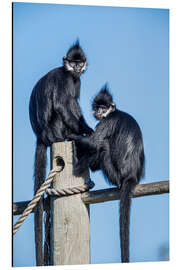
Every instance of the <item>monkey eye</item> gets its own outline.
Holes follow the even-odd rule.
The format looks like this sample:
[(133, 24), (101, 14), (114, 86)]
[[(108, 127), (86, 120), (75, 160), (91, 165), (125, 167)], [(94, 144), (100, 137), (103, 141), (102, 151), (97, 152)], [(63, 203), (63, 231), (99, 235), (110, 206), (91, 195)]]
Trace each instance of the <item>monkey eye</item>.
[(102, 109), (106, 109), (108, 108), (104, 105), (100, 105), (102, 106), (100, 106), (98, 107)]
[(104, 107), (99, 107), (97, 111), (97, 113), (101, 114), (107, 111), (108, 110)]
[(84, 62), (79, 62), (78, 66), (79, 65), (81, 67), (85, 66), (84, 65)]

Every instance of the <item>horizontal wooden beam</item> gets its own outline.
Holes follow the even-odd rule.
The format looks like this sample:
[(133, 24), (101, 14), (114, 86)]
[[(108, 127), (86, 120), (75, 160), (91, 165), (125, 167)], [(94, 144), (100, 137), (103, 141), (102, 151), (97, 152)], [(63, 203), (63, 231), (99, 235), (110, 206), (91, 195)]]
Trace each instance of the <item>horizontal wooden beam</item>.
[[(119, 200), (120, 198), (120, 190), (116, 188), (107, 188), (109, 189), (104, 189), (82, 193), (81, 197), (85, 204), (90, 204), (106, 202), (106, 201)], [(169, 191), (169, 181), (162, 181), (158, 182), (154, 182), (146, 184), (140, 184), (136, 186), (133, 193), (133, 197), (139, 197), (144, 196), (157, 195), (170, 192)], [(30, 201), (23, 201), (21, 202), (17, 202), (13, 204), (13, 215), (20, 215), (25, 209)]]
[[(26, 208), (30, 202), (31, 201), (23, 201), (19, 202), (13, 203), (13, 215), (18, 215), (22, 214), (22, 213)], [(32, 212), (34, 211), (33, 209)]]
[[(108, 201), (117, 200), (121, 199), (120, 198), (120, 190), (116, 188), (111, 188), (107, 189), (98, 190), (94, 191), (91, 191), (83, 193), (81, 197), (84, 202), (84, 203), (89, 204), (100, 203)], [(163, 181), (159, 182), (155, 182), (146, 184), (140, 184), (136, 186), (134, 190), (133, 195), (134, 198), (143, 196), (156, 195), (157, 195), (170, 192), (169, 191), (169, 181)]]

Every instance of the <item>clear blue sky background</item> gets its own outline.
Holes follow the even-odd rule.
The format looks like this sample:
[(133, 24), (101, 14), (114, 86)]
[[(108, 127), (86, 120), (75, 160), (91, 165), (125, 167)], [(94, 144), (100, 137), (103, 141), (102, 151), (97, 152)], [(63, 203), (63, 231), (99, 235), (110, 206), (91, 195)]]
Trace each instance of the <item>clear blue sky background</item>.
[[(14, 169), (13, 173), (14, 181), (13, 194), (15, 202), (20, 201), (31, 200), (33, 193), (33, 168), (35, 145), (35, 138), (30, 125), (28, 109), (31, 91), (36, 82), (45, 74), (52, 69), (62, 64), (62, 58), (66, 53), (69, 47), (78, 37), (88, 59), (88, 70), (82, 77), (82, 82), (80, 104), (88, 124), (94, 128), (96, 123), (91, 114), (91, 100), (104, 83), (108, 81), (116, 104), (118, 108), (132, 114), (136, 119), (141, 127), (144, 139), (146, 159), (146, 175), (142, 183), (165, 180), (169, 180), (169, 44), (169, 10), (132, 8), (81, 6), (15, 3), (13, 24), (14, 34), (13, 38), (14, 46), (14, 90), (13, 94), (14, 144)], [(131, 262), (140, 262), (164, 260), (164, 250), (168, 250), (169, 240), (169, 195), (144, 197), (133, 199), (131, 220), (130, 255)], [(118, 263), (120, 256), (118, 218), (118, 201), (91, 205), (91, 263)], [(33, 221), (33, 215), (30, 215), (14, 237), (14, 266), (31, 266), (35, 264)], [(108, 188), (100, 172), (91, 174), (92, 178), (96, 185), (94, 189)], [(18, 219), (14, 217), (14, 222)]]

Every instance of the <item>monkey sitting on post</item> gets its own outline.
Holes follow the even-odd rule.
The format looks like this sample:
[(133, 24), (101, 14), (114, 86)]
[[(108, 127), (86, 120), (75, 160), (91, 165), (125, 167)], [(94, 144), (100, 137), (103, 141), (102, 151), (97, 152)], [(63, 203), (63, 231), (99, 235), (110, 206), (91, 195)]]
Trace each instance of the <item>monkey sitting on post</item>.
[(84, 137), (75, 135), (70, 135), (69, 138), (75, 140), (77, 148), (77, 160), (75, 166), (75, 173), (78, 174), (82, 173), (88, 166), (92, 171), (101, 170), (110, 184), (116, 185), (120, 190), (120, 229), (121, 251), (121, 258), (122, 262), (129, 262), (129, 232), (130, 212), (132, 192), (134, 188), (139, 182), (144, 173), (144, 160), (145, 160), (142, 134), (139, 126), (135, 119), (128, 114), (117, 109), (114, 103), (106, 85), (105, 85), (95, 98), (92, 105), (95, 118), (100, 121), (97, 125), (94, 133), (88, 137)]
[[(70, 133), (80, 135), (87, 134), (91, 134), (93, 131), (86, 123), (80, 109), (78, 102), (80, 94), (80, 77), (86, 68), (86, 58), (78, 40), (68, 51), (66, 56), (63, 59), (63, 66), (53, 69), (38, 81), (33, 90), (30, 98), (29, 111), (32, 128), (37, 138), (37, 143), (36, 147), (34, 175), (35, 180), (34, 187), (34, 194), (36, 192), (45, 180), (46, 168), (46, 153), (47, 147), (52, 145), (52, 143), (64, 141)], [(37, 265), (43, 265), (42, 238), (42, 225), (43, 205), (41, 199), (35, 210), (35, 234), (36, 256), (36, 261)]]

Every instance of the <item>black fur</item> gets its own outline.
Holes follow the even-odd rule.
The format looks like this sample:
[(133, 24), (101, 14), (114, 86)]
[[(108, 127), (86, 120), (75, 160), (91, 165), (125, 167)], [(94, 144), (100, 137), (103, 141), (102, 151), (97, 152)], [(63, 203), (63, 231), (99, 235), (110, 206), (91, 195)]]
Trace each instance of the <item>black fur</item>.
[[(43, 182), (45, 178), (46, 158), (46, 148), (55, 142), (59, 142), (67, 139), (68, 135), (73, 133), (78, 135), (91, 134), (92, 130), (86, 123), (83, 117), (78, 103), (78, 99), (80, 94), (80, 76), (84, 71), (86, 64), (86, 58), (83, 51), (80, 46), (78, 41), (71, 47), (67, 53), (66, 57), (63, 57), (64, 66), (53, 69), (49, 72), (37, 82), (32, 92), (30, 100), (29, 111), (31, 124), (37, 138), (34, 178), (35, 178), (34, 191), (36, 192)], [(41, 247), (42, 243), (42, 199), (36, 208), (35, 215), (35, 231), (36, 257), (37, 265), (43, 265), (43, 255)], [(70, 67), (73, 62), (74, 68)]]
[(71, 140), (75, 138), (78, 152), (78, 161), (75, 168), (76, 174), (82, 173), (89, 165), (92, 171), (102, 170), (105, 177), (109, 182), (109, 183), (117, 186), (121, 190), (120, 213), (120, 227), (121, 249), (121, 256), (122, 262), (129, 262), (129, 223), (130, 217), (131, 195), (132, 191), (136, 184), (138, 184), (144, 172), (144, 152), (142, 134), (139, 126), (133, 117), (126, 113), (116, 109), (111, 96), (106, 85), (99, 93), (94, 100), (93, 107), (96, 116), (97, 112), (100, 107), (108, 109), (112, 107), (112, 112), (111, 112), (97, 124), (95, 132), (89, 137), (71, 136)]
[[(34, 182), (34, 194), (35, 194), (44, 181), (46, 174), (46, 163), (47, 159), (46, 150), (46, 146), (38, 138), (37, 141), (35, 156), (34, 173), (35, 184)], [(43, 198), (41, 198), (34, 211), (35, 211), (34, 226), (35, 230), (35, 234), (36, 256), (36, 260), (39, 266), (43, 261), (43, 253), (42, 249), (43, 235), (42, 227), (43, 217)]]

